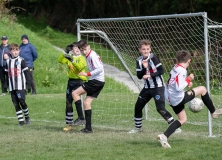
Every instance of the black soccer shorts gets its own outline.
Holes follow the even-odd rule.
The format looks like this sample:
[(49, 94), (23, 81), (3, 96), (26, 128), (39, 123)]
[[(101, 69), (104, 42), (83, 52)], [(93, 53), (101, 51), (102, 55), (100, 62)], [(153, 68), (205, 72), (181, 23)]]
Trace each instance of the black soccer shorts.
[(97, 98), (99, 94), (103, 88), (105, 84), (105, 82), (103, 82), (96, 80), (88, 80), (90, 81), (86, 82), (82, 85), (83, 89), (87, 92), (87, 96), (91, 96), (92, 97)]

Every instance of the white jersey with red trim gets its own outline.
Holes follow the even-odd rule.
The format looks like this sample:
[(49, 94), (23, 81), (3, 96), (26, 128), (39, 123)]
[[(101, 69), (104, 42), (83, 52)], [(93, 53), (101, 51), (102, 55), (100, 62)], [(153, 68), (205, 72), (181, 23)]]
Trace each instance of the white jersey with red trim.
[(165, 86), (165, 98), (168, 104), (170, 104), (172, 106), (176, 106), (183, 100), (184, 96), (184, 90), (188, 85), (188, 83), (186, 79), (187, 77), (187, 71), (184, 67), (179, 64), (176, 64), (170, 72), (170, 76)]
[(89, 69), (90, 75), (90, 79), (88, 80), (93, 80), (93, 79), (103, 82), (105, 81), (104, 74), (104, 69), (103, 64), (100, 57), (95, 51), (91, 50), (90, 50), (89, 54), (86, 57), (86, 61)]

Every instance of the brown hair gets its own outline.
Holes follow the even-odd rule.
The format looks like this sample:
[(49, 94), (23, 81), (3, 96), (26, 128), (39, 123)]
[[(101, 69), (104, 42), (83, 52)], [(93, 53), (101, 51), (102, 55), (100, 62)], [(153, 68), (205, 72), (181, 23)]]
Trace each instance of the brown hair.
[(81, 51), (81, 49), (85, 49), (88, 45), (87, 41), (85, 40), (80, 40), (78, 43), (78, 47)]
[(191, 60), (191, 53), (189, 51), (183, 50), (181, 50), (176, 53), (176, 58), (178, 63), (186, 63), (190, 58)]
[(139, 47), (140, 49), (142, 45), (150, 45), (151, 47), (151, 41), (146, 39), (142, 39), (144, 40), (140, 40), (139, 43)]
[(17, 44), (12, 43), (10, 46), (10, 50), (18, 50), (19, 49), (19, 45)]

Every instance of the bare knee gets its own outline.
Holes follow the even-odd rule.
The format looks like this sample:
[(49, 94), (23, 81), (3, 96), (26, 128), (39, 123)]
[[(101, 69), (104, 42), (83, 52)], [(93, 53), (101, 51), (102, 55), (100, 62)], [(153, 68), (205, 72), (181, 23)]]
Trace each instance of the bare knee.
[(91, 103), (89, 101), (85, 100), (84, 99), (83, 105), (84, 103), (84, 109), (86, 110), (91, 109)]
[(186, 123), (187, 122), (187, 118), (182, 118), (184, 119), (178, 119), (178, 120), (181, 124), (182, 125)]

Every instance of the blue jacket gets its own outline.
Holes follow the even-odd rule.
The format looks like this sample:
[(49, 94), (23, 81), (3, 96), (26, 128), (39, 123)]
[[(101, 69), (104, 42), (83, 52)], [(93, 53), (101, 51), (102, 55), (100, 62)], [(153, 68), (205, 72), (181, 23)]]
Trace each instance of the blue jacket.
[(33, 67), (34, 65), (34, 63), (33, 63), (38, 57), (38, 56), (37, 52), (35, 48), (31, 43), (25, 44), (22, 43), (20, 46), (20, 57), (24, 58), (28, 67)]
[(10, 45), (5, 46), (5, 48), (1, 43), (0, 48), (0, 67), (5, 67), (6, 65), (6, 60), (4, 58), (4, 54), (8, 54), (9, 56), (10, 46)]

